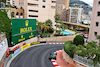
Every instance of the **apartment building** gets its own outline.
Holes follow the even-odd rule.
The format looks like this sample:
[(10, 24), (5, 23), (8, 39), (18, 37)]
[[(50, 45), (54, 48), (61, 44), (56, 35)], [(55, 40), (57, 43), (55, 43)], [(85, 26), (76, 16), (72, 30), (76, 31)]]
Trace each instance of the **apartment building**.
[(69, 7), (69, 10), (68, 8), (66, 12), (67, 12), (66, 16), (67, 14), (66, 18), (66, 21), (72, 23), (78, 23), (82, 21), (82, 18), (83, 8), (71, 7)]
[(56, 14), (62, 15), (61, 16), (60, 20), (62, 21), (66, 21), (66, 9), (70, 8), (69, 7), (69, 0), (55, 0), (57, 1), (56, 4)]
[(15, 6), (19, 7), (18, 8), (22, 7), (24, 10), (24, 18), (31, 19), (35, 19), (41, 22), (45, 22), (46, 20), (51, 19), (53, 23), (54, 26), (55, 19), (54, 18), (56, 10), (56, 0), (15, 0)]
[(6, 5), (9, 5), (14, 6), (15, 4), (15, 0), (6, 0)]
[(97, 41), (96, 36), (99, 35), (100, 35), (100, 0), (94, 0), (92, 12), (91, 21), (89, 35), (89, 41), (88, 39), (89, 42), (94, 41), (96, 42)]
[(5, 7), (5, 3), (4, 2), (0, 2), (0, 8), (4, 8)]

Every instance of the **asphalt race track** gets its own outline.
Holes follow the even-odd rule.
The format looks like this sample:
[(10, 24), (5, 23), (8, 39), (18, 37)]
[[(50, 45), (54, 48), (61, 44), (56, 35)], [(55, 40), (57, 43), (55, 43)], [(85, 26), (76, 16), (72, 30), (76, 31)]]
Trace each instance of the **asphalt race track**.
[(63, 45), (59, 44), (61, 45), (52, 45), (46, 44), (48, 45), (43, 45), (32, 47), (19, 54), (16, 58), (13, 58), (15, 59), (11, 62), (10, 67), (54, 67), (50, 60), (48, 59), (50, 55), (50, 53), (55, 52), (53, 51), (59, 50), (63, 48)]

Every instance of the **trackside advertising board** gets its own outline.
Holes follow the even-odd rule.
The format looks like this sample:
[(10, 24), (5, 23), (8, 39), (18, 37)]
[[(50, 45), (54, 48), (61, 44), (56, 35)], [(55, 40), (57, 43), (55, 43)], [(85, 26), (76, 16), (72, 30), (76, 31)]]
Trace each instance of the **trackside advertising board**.
[(30, 44), (29, 44), (22, 46), (21, 49), (22, 50), (30, 46)]
[(12, 40), (13, 44), (14, 44), (24, 41), (33, 37), (35, 37), (37, 32), (36, 31), (36, 19), (12, 19)]

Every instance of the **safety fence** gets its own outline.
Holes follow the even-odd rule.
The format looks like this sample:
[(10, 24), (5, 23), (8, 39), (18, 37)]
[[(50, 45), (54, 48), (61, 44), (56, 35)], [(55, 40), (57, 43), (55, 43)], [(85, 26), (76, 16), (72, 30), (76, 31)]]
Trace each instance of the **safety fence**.
[[(8, 53), (7, 55), (8, 57), (5, 62), (4, 65), (4, 67), (6, 67), (7, 64), (11, 58), (17, 54), (24, 49), (33, 45), (43, 43), (47, 43), (45, 41), (41, 42), (36, 42), (27, 44), (22, 46), (23, 47), (18, 47), (18, 46), (13, 49), (15, 51), (10, 54), (8, 50)], [(8, 49), (9, 49), (9, 48), (8, 47)]]
[(94, 66), (94, 64), (92, 60), (85, 58), (82, 57), (75, 54), (73, 60), (82, 64), (88, 67), (100, 67), (100, 64), (98, 62), (97, 65)]

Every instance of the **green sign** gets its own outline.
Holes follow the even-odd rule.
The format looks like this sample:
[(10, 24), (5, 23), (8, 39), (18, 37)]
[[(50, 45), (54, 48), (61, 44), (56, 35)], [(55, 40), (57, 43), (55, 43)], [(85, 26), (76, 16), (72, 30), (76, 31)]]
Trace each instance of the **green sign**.
[(12, 40), (13, 44), (15, 44), (21, 42), (30, 38), (35, 37), (37, 32), (36, 31), (36, 19), (12, 19)]

